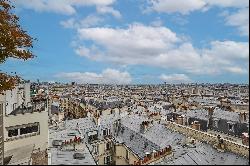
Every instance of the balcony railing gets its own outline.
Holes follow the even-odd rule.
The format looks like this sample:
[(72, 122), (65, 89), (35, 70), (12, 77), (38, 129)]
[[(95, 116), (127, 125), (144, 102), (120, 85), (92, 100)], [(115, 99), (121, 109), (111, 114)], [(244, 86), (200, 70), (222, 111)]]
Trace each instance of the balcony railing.
[(40, 103), (35, 102), (30, 104), (33, 105), (28, 107), (24, 106), (20, 106), (18, 107), (9, 114), (10, 115), (24, 114), (27, 113), (40, 112), (45, 111), (47, 107), (47, 103), (45, 102), (38, 102)]

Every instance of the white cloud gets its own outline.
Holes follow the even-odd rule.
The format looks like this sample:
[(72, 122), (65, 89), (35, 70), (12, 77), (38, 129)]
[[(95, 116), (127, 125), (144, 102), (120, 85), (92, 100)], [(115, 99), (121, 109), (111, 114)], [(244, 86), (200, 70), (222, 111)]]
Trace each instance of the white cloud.
[(215, 71), (216, 74), (221, 73), (225, 71), (230, 72), (234, 74), (236, 74), (235, 70), (232, 70), (232, 66), (236, 66), (239, 65), (244, 66), (245, 62), (249, 60), (249, 44), (246, 42), (225, 41), (213, 41), (210, 43), (211, 47), (209, 48), (203, 49), (201, 55), (202, 53), (204, 63), (205, 65), (206, 66)]
[(174, 74), (168, 75), (162, 74), (160, 77), (160, 79), (167, 83), (190, 83), (192, 82), (190, 78), (188, 76), (184, 74)]
[(226, 66), (225, 71), (227, 71), (234, 74), (247, 74), (248, 72), (249, 71), (240, 67), (234, 66), (236, 67), (227, 67)]
[(244, 8), (249, 7), (249, 1), (247, 0), (173, 0), (148, 0), (149, 4), (149, 8), (145, 10), (153, 10), (158, 12), (169, 13), (175, 13), (188, 14), (191, 12), (199, 10), (204, 11), (210, 10), (208, 9), (212, 7), (231, 8)]
[(249, 36), (249, 0), (173, 0), (148, 0), (149, 4), (148, 9), (147, 7), (146, 11), (154, 11), (164, 13), (179, 13), (183, 15), (189, 14), (190, 12), (197, 11), (206, 11), (213, 7), (226, 8), (232, 8), (237, 9), (237, 11), (229, 14), (226, 17), (226, 25), (233, 26), (237, 27), (240, 33), (240, 35), (245, 36)]
[(216, 6), (224, 8), (231, 7), (236, 8), (240, 8), (249, 7), (249, 1), (247, 0), (204, 0), (204, 3), (205, 1), (208, 5), (212, 6)]
[(159, 27), (163, 25), (163, 21), (158, 17), (157, 16), (156, 20), (153, 21), (149, 24), (156, 27)]
[(25, 8), (30, 9), (41, 12), (45, 11), (46, 12), (53, 12), (62, 14), (71, 15), (76, 13), (76, 7), (83, 6), (106, 6), (111, 5), (116, 1), (114, 0), (15, 0), (14, 3), (18, 6)]
[(61, 25), (65, 28), (73, 28), (77, 27), (76, 22), (74, 18), (70, 18), (70, 19), (63, 21), (60, 22)]
[(83, 46), (78, 47), (75, 51), (76, 53), (77, 54), (84, 57), (90, 58), (90, 54), (91, 50)]
[(242, 36), (249, 36), (249, 8), (245, 8), (238, 10), (238, 11), (227, 16), (226, 17), (226, 24), (230, 26), (234, 26), (238, 28), (239, 31)]
[(132, 82), (132, 80), (131, 75), (127, 72), (123, 72), (113, 69), (109, 69), (109, 68), (101, 72), (100, 74), (89, 72), (80, 73), (82, 72), (63, 73), (56, 75), (56, 77), (68, 80), (73, 81), (80, 83), (84, 83), (103, 84), (128, 84)]
[(146, 65), (169, 69), (169, 68), (181, 70), (185, 72), (197, 74), (219, 74), (225, 71), (225, 67), (236, 66), (244, 62), (249, 59), (249, 46), (247, 42), (223, 41), (213, 41), (210, 43), (211, 47), (209, 48), (200, 49), (194, 48), (190, 41), (184, 39), (166, 27), (160, 27), (146, 26), (139, 24), (133, 24), (124, 29), (118, 28), (102, 28), (98, 27), (94, 28), (82, 28), (78, 29), (79, 37), (81, 41), (91, 41), (95, 44), (89, 48), (82, 46), (76, 48), (78, 54), (93, 60), (103, 61), (107, 61), (122, 65)]
[(122, 55), (127, 54), (128, 57), (133, 56), (147, 56), (151, 56), (151, 54), (156, 52), (160, 52), (164, 50), (169, 49), (174, 46), (174, 44), (181, 40), (172, 31), (167, 28), (163, 27), (149, 27), (138, 24), (130, 25), (128, 29), (100, 28), (99, 27), (95, 28), (82, 28), (78, 30), (79, 37), (84, 40), (89, 40), (93, 41), (98, 44), (105, 47), (109, 52), (115, 53), (119, 56)]
[(188, 14), (193, 11), (202, 9), (206, 4), (203, 0), (167, 0), (149, 0), (151, 5), (149, 8), (149, 9), (154, 10), (158, 12), (173, 13), (178, 12), (182, 14)]
[(122, 17), (119, 11), (112, 8), (113, 7), (107, 6), (98, 6), (97, 8), (97, 12), (103, 14), (111, 14), (116, 18), (121, 18)]
[(88, 16), (81, 20), (77, 20), (73, 18), (71, 18), (65, 21), (61, 21), (60, 24), (65, 28), (75, 28), (73, 29), (81, 28), (85, 28), (94, 26), (98, 25), (104, 21), (104, 19), (100, 17), (99, 17), (96, 15), (88, 15)]
[(204, 54), (209, 54), (210, 56), (214, 56), (214, 58), (218, 58), (230, 60), (228, 59), (240, 59), (247, 60), (249, 57), (249, 44), (246, 42), (225, 41), (212, 41), (211, 43), (211, 47), (210, 49), (206, 49), (204, 50)]

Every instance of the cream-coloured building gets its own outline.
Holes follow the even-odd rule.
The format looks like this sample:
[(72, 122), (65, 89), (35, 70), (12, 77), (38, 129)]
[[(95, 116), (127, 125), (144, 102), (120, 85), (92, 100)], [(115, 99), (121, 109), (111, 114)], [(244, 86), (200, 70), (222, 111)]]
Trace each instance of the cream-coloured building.
[[(0, 100), (3, 104), (3, 127), (4, 149), (5, 157), (13, 156), (9, 162), (10, 163), (20, 164), (27, 163), (31, 163), (31, 155), (35, 149), (35, 151), (43, 151), (47, 149), (48, 139), (48, 104), (47, 99), (43, 98), (37, 99), (30, 99), (30, 83), (26, 82), (17, 86), (12, 90), (5, 91), (4, 95), (0, 95)], [(29, 155), (24, 157), (22, 153), (22, 151)]]
[(6, 151), (23, 146), (33, 144), (35, 145), (34, 148), (35, 149), (45, 150), (47, 148), (48, 132), (48, 110), (44, 110), (40, 112), (26, 113), (22, 114), (10, 115), (6, 117), (4, 117), (4, 143), (5, 151)]

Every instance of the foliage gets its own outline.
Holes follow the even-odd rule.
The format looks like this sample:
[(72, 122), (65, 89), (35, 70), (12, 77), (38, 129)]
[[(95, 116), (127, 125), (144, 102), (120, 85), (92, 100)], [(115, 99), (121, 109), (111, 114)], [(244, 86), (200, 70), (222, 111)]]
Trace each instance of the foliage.
[[(28, 35), (26, 31), (23, 30), (19, 24), (19, 17), (12, 13), (11, 11), (14, 7), (15, 6), (11, 5), (9, 0), (0, 0), (0, 64), (5, 62), (8, 58), (12, 58), (25, 60), (35, 57), (30, 49), (33, 48), (33, 41), (34, 39)], [(5, 73), (3, 73), (0, 69), (0, 93), (6, 90), (12, 89), (15, 85), (20, 80), (18, 76), (11, 76)]]

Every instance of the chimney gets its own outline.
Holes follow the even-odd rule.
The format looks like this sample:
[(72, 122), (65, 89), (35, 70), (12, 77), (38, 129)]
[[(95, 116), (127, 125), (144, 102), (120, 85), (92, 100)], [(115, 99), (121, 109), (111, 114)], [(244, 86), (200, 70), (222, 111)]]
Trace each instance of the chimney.
[(143, 121), (140, 125), (140, 131), (141, 133), (145, 133), (148, 126), (149, 125), (147, 121)]
[(178, 116), (177, 119), (177, 124), (184, 125), (184, 117), (182, 116)]
[(194, 121), (193, 123), (192, 121), (192, 128), (196, 130), (200, 130), (200, 123), (198, 121)]
[(249, 137), (248, 133), (242, 133), (242, 144), (248, 146), (249, 146)]
[(210, 117), (212, 117), (214, 110), (214, 108), (210, 108), (209, 106), (208, 111), (209, 118)]
[(240, 118), (240, 122), (245, 122), (247, 120), (245, 111), (244, 113), (240, 113), (239, 118)]

